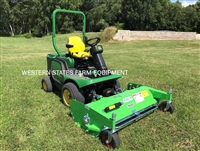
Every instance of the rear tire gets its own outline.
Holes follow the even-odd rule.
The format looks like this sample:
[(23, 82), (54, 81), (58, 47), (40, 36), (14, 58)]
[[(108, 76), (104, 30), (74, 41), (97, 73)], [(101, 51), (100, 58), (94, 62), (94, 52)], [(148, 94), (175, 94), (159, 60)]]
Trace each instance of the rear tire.
[(70, 82), (65, 84), (64, 84), (61, 91), (62, 100), (65, 106), (66, 105), (68, 107), (70, 107), (70, 103), (71, 99), (75, 99), (80, 102), (84, 104), (85, 103), (85, 99), (82, 92), (81, 91), (76, 85)]
[(53, 90), (53, 84), (51, 79), (48, 75), (48, 77), (43, 78), (41, 82), (42, 86), (42, 87), (44, 90), (44, 91), (48, 92), (52, 92)]
[(106, 141), (108, 138), (108, 130), (106, 130), (102, 132), (100, 136), (100, 138), (101, 142), (109, 148), (114, 148), (112, 149), (117, 148), (120, 146), (120, 139), (118, 134), (116, 133), (112, 134), (112, 139), (110, 143), (106, 143)]

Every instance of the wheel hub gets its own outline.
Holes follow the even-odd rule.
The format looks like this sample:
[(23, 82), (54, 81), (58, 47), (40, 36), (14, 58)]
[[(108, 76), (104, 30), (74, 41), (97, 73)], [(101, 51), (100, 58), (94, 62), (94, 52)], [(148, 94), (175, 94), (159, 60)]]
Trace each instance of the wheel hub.
[(164, 112), (168, 111), (170, 107), (170, 104), (173, 102), (171, 101), (167, 101), (166, 105), (163, 109)]
[(106, 146), (110, 148), (112, 145), (112, 143), (110, 141), (109, 143), (108, 136), (106, 136), (104, 137), (104, 141), (106, 145)]
[(67, 106), (70, 106), (70, 103), (71, 95), (69, 90), (65, 89), (63, 93), (63, 99)]
[(43, 88), (46, 92), (47, 88), (47, 85), (44, 81), (42, 82)]

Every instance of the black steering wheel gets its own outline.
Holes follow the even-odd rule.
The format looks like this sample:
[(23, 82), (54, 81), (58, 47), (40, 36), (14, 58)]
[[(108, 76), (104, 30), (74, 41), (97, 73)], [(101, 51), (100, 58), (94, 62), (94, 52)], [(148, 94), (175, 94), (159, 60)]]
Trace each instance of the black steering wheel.
[[(95, 38), (88, 39), (86, 42), (86, 46), (87, 45), (92, 47), (96, 45), (100, 42), (101, 39), (99, 37), (95, 37)], [(93, 43), (89, 43), (92, 41), (95, 41)]]

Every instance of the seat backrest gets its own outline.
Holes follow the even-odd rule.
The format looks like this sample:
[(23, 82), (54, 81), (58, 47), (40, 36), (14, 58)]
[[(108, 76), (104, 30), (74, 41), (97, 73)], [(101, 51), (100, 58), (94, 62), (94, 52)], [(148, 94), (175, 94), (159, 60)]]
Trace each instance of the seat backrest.
[(68, 40), (68, 44), (71, 45), (73, 45), (73, 47), (69, 48), (69, 52), (71, 53), (76, 52), (84, 52), (85, 50), (85, 45), (82, 40), (79, 36), (70, 36)]

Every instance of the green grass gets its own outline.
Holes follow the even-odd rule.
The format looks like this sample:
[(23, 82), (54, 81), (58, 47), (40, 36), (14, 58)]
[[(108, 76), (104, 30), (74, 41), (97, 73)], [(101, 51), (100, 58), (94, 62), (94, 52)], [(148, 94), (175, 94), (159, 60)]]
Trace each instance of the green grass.
[[(154, 150), (161, 151), (161, 150), (172, 151), (192, 150), (196, 151), (200, 150), (200, 54), (200, 41), (133, 41), (131, 42), (124, 42), (102, 43), (104, 50), (103, 55), (108, 67), (115, 70), (128, 70), (128, 75), (124, 75), (120, 80), (122, 87), (126, 87), (128, 82), (138, 83), (156, 88), (161, 90), (168, 91), (172, 86), (173, 90), (173, 102), (175, 107), (175, 111), (172, 115), (158, 111), (143, 119), (137, 122), (132, 124), (119, 132), (121, 143), (119, 151), (139, 150), (144, 151)], [(1, 38), (1, 68), (0, 72), (1, 80), (1, 137), (0, 141), (1, 145), (1, 150), (65, 150), (70, 151), (81, 150), (93, 151), (100, 150), (109, 150), (101, 144), (99, 140), (86, 133), (75, 124), (69, 115), (69, 109), (62, 104), (59, 97), (53, 93), (45, 93), (41, 88), (41, 79), (46, 75), (36, 75), (28, 76), (22, 75), (22, 70), (46, 70), (46, 54), (55, 52), (53, 48), (50, 36), (42, 38), (33, 38), (29, 39), (21, 38)], [(68, 51), (65, 47), (68, 35), (58, 35), (58, 46), (63, 51)], [(90, 33), (91, 38), (97, 34)]]

